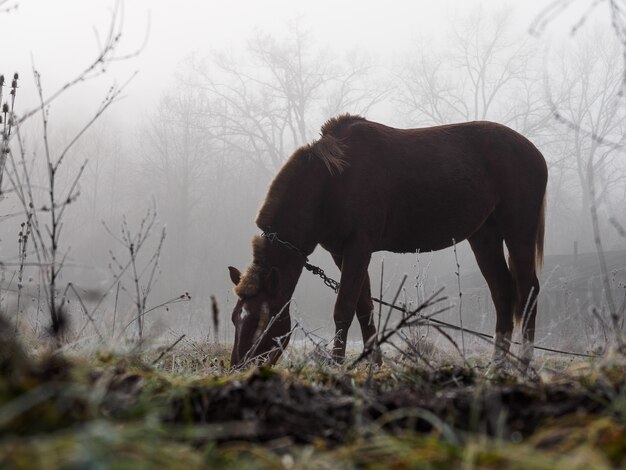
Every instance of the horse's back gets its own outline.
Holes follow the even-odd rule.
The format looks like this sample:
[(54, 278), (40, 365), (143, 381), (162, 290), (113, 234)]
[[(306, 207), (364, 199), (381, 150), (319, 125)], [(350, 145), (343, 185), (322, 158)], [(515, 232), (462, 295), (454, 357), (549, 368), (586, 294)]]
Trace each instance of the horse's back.
[(376, 164), (399, 169), (401, 173), (414, 166), (427, 165), (443, 171), (448, 166), (466, 167), (472, 165), (481, 165), (491, 170), (501, 171), (508, 167), (517, 169), (528, 167), (537, 170), (545, 169), (545, 161), (541, 154), (531, 142), (522, 135), (506, 126), (488, 121), (476, 121), (422, 128), (398, 129), (374, 122), (363, 120), (358, 120), (341, 128), (340, 138), (345, 147), (349, 163), (359, 165), (359, 160), (369, 160)]
[(372, 238), (376, 239), (376, 248), (393, 251), (432, 250), (439, 249), (466, 238), (479, 228), (492, 213), (500, 211), (509, 216), (529, 205), (534, 206), (542, 203), (547, 177), (545, 160), (533, 144), (520, 134), (505, 126), (490, 122), (472, 122), (416, 129), (398, 129), (361, 119), (345, 122), (329, 131), (342, 142), (348, 166), (332, 192), (337, 201), (337, 211), (342, 211), (340, 218), (357, 229), (368, 230)]

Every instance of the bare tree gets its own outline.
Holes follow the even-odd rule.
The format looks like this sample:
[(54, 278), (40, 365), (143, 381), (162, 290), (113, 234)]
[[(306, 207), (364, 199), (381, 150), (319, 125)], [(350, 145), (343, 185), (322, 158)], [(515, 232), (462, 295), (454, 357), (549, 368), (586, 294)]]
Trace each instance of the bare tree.
[(510, 126), (529, 138), (543, 151), (549, 167), (548, 216), (547, 245), (562, 249), (563, 234), (570, 235), (572, 226), (580, 219), (580, 213), (571, 211), (571, 202), (580, 198), (579, 184), (572, 186), (571, 163), (568, 136), (553, 118), (553, 107), (572, 99), (572, 86), (563, 85), (554, 88), (550, 101), (546, 99), (545, 78), (541, 57), (543, 51), (522, 31), (514, 34), (509, 26), (513, 10), (504, 8), (490, 15), (478, 8), (461, 24), (452, 25), (450, 34), (454, 39), (451, 48), (443, 50), (434, 46), (418, 48), (412, 52), (399, 76), (401, 85), (395, 99), (400, 114), (407, 117), (407, 125), (429, 125), (472, 120), (492, 120)]
[(215, 138), (220, 139), (236, 153), (252, 162), (256, 170), (270, 177), (292, 151), (312, 138), (319, 125), (332, 114), (347, 112), (365, 112), (385, 95), (373, 90), (367, 83), (366, 79), (372, 68), (368, 59), (356, 53), (349, 55), (346, 62), (342, 61), (328, 49), (316, 50), (311, 35), (296, 21), (289, 25), (287, 38), (281, 39), (269, 34), (259, 33), (248, 41), (248, 46), (242, 57), (215, 55), (208, 64), (196, 67), (199, 77), (198, 85), (208, 92), (210, 104), (206, 111), (207, 127)]
[[(617, 96), (622, 86), (622, 73), (613, 66), (620, 60), (621, 48), (606, 32), (597, 30), (589, 35), (576, 37), (574, 48), (568, 47), (567, 52), (559, 51), (556, 71), (552, 69), (548, 95), (552, 96), (552, 85), (560, 91), (559, 106), (552, 104), (554, 116), (566, 133), (565, 144), (561, 151), (562, 168), (571, 175), (575, 193), (580, 195), (578, 208), (575, 213), (579, 226), (579, 240), (590, 248), (593, 242), (591, 222), (589, 215), (593, 207), (602, 202), (607, 208), (618, 194), (623, 193), (626, 168), (620, 154), (621, 148), (626, 142), (626, 112)], [(603, 43), (603, 47), (596, 46)]]
[(623, 97), (626, 86), (626, 2), (622, 0), (553, 0), (546, 5), (536, 16), (530, 26), (529, 32), (538, 37), (544, 34), (554, 21), (568, 11), (574, 11), (584, 5), (582, 12), (575, 13), (574, 20), (569, 26), (571, 37), (575, 36), (583, 27), (597, 10), (603, 10), (601, 14), (605, 19), (605, 24), (609, 25), (615, 39), (620, 43), (622, 68), (621, 73), (621, 83), (616, 96)]
[[(212, 148), (211, 136), (204, 131), (204, 119), (202, 114), (206, 108), (206, 98), (203, 90), (185, 85), (175, 87), (175, 92), (170, 92), (163, 95), (153, 115), (149, 117), (139, 136), (139, 150), (142, 180), (150, 183), (148, 187), (141, 187), (141, 193), (155, 195), (161, 216), (168, 225), (168, 229), (177, 242), (174, 246), (168, 247), (169, 253), (177, 262), (171, 264), (179, 267), (179, 274), (184, 277), (189, 270), (188, 265), (190, 250), (190, 233), (198, 224), (192, 224), (193, 220), (199, 218), (198, 207), (205, 198), (211, 197), (215, 187), (211, 180), (219, 166), (214, 160), (215, 153)], [(200, 218), (210, 217), (210, 214), (203, 213)]]
[(419, 123), (427, 125), (473, 120), (493, 120), (510, 126), (533, 139), (544, 133), (551, 116), (542, 94), (540, 68), (535, 59), (536, 52), (525, 36), (511, 34), (509, 25), (512, 14), (512, 9), (501, 9), (489, 16), (479, 7), (461, 24), (452, 25), (451, 34), (454, 39), (452, 47), (444, 51), (436, 47), (420, 45), (410, 55), (399, 75), (401, 85), (396, 98), (396, 103), (409, 124)]

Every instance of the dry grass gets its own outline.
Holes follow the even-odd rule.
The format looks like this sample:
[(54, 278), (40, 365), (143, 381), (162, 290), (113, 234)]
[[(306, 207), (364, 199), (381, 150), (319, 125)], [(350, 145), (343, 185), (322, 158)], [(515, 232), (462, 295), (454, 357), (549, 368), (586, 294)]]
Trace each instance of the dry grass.
[(230, 468), (443, 468), (462, 466), (468, 468), (611, 468), (626, 464), (626, 373), (624, 358), (616, 353), (596, 362), (578, 361), (559, 374), (546, 374), (534, 383), (515, 375), (487, 379), (482, 371), (458, 365), (437, 364), (432, 368), (393, 364), (373, 370), (364, 364), (351, 371), (308, 360), (293, 360), (277, 368), (230, 372), (224, 366), (230, 349), (185, 341), (163, 355), (168, 346), (131, 355), (101, 351), (83, 359), (44, 354), (37, 358), (26, 356), (9, 336), (5, 336), (0, 349), (12, 353), (0, 355), (0, 467), (23, 468), (99, 467)]

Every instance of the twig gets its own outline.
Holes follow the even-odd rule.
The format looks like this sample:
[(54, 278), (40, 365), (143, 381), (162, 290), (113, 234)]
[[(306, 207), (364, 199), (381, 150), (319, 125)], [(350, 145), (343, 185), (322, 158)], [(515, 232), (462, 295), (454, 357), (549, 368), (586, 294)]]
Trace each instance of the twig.
[(152, 365), (154, 365), (158, 363), (163, 357), (164, 356), (172, 350), (178, 343), (184, 339), (186, 335), (182, 334), (177, 340), (159, 355), (152, 363)]
[[(379, 292), (379, 296), (382, 300), (383, 296), (383, 290), (384, 268), (384, 257), (381, 261), (381, 272), (380, 281)], [(378, 320), (377, 331), (380, 331), (382, 314), (382, 305), (383, 304), (379, 303), (378, 316)]]
[[(545, 347), (534, 345), (535, 349), (566, 355), (592, 358), (597, 356), (589, 354), (566, 351)], [(452, 329), (459, 331), (462, 329), (458, 326), (454, 325), (431, 317), (430, 322)], [(478, 337), (491, 340), (493, 336), (488, 334), (464, 327), (464, 331)], [(393, 306), (389, 303), (373, 297), (372, 300), (387, 306), (392, 306), (392, 308), (401, 312), (406, 311), (398, 306)], [(511, 341), (511, 344), (519, 345), (520, 343), (516, 341)]]
[[(393, 304), (390, 304), (395, 306), (400, 293), (405, 282), (407, 278), (407, 277), (406, 273), (403, 277), (401, 282), (397, 290), (392, 303)], [(387, 330), (388, 323), (390, 319), (393, 308), (394, 307), (390, 307), (383, 327), (382, 330), (383, 331)]]
[[(413, 354), (414, 354), (426, 364), (430, 369), (434, 371), (435, 367), (431, 364), (417, 348), (414, 341), (411, 340), (404, 332), (400, 331), (398, 335), (405, 343), (409, 348)], [(408, 353), (405, 351), (400, 351), (405, 355)], [(394, 343), (389, 343), (392, 344)]]
[[(176, 303), (183, 302), (190, 300), (192, 298), (186, 293), (179, 296), (170, 299), (142, 312), (140, 316), (142, 319), (146, 315), (160, 308), (168, 306)], [(134, 322), (138, 321), (138, 317), (134, 317), (131, 321), (127, 323), (118, 336), (118, 337), (122, 335)]]
[[(70, 290), (72, 291), (78, 300), (82, 310), (84, 314), (88, 319), (91, 323), (93, 327), (95, 332), (99, 338), (102, 343), (104, 339), (98, 329), (94, 319), (90, 314), (83, 301), (81, 297), (75, 287), (72, 283), (68, 283), (64, 293), (63, 292), (62, 300), (61, 304), (63, 304), (66, 298), (67, 291)], [(83, 333), (81, 332), (79, 336)]]
[(613, 217), (609, 217), (609, 221), (615, 228), (620, 236), (626, 238), (626, 229)]
[(39, 106), (22, 114), (16, 124), (20, 124), (39, 112), (41, 108), (45, 108), (71, 88), (78, 84), (100, 76), (106, 72), (107, 65), (115, 61), (126, 60), (139, 56), (145, 47), (149, 30), (149, 22), (148, 24), (147, 33), (143, 44), (137, 49), (131, 53), (119, 56), (114, 56), (119, 45), (122, 35), (121, 30), (123, 26), (119, 20), (123, 4), (121, 1), (117, 1), (115, 6), (112, 12), (107, 36), (97, 57), (80, 73), (49, 96), (43, 99), (40, 106)]
[[(436, 298), (443, 290), (443, 288), (441, 288), (433, 294), (414, 310), (404, 315), (393, 329), (389, 330), (383, 329), (375, 340), (364, 346), (363, 352), (349, 365), (348, 370), (352, 369), (360, 362), (367, 357), (377, 348), (389, 341), (394, 335), (408, 324), (419, 314), (425, 309), (430, 307), (446, 299), (446, 297)], [(387, 304), (392, 306), (393, 309), (404, 311), (393, 304)]]
[(313, 344), (315, 348), (314, 350), (316, 354), (324, 357), (329, 363), (333, 361), (332, 356), (326, 348), (331, 344), (332, 340), (324, 342), (323, 338), (319, 337), (317, 341), (313, 338), (314, 334), (304, 328), (300, 321), (296, 320), (295, 325), (300, 331), (302, 331), (306, 339), (308, 339)]
[(112, 330), (111, 338), (113, 339), (115, 336), (116, 318), (117, 314), (118, 302), (120, 286), (120, 282), (118, 281), (117, 283), (116, 294), (115, 298), (113, 315)]
[(454, 259), (455, 257), (456, 270), (455, 274), (457, 278), (458, 291), (459, 301), (459, 322), (461, 330), (462, 350), (462, 354), (464, 362), (465, 360), (465, 345), (463, 325), (462, 314), (462, 305), (463, 293), (461, 289), (460, 265), (458, 260), (457, 247), (456, 240), (452, 239), (453, 243)]
[[(452, 344), (461, 357), (466, 367), (470, 368), (470, 366), (466, 358), (465, 350), (461, 351), (461, 350), (455, 340), (442, 329), (442, 327), (438, 326), (434, 326), (435, 330), (437, 331)], [(461, 327), (461, 332), (463, 335), (463, 330)]]

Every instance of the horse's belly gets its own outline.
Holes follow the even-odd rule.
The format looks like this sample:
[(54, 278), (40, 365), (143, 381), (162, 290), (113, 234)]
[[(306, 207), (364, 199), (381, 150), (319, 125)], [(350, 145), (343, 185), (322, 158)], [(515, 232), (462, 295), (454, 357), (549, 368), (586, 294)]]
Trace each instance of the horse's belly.
[(495, 207), (495, 200), (489, 193), (480, 191), (464, 198), (450, 198), (445, 196), (435, 199), (426, 199), (418, 200), (413, 203), (402, 203), (389, 207), (387, 213), (378, 250), (397, 252), (432, 251), (445, 248), (466, 239), (479, 229)]

